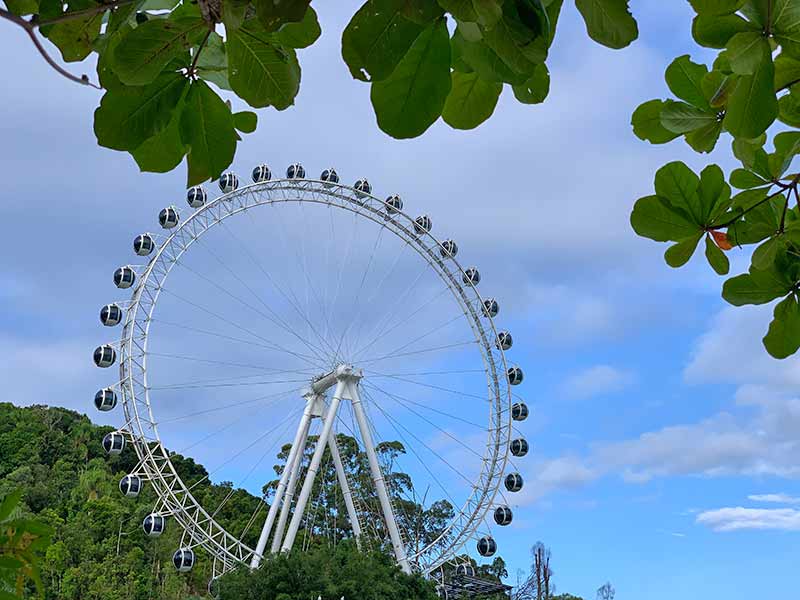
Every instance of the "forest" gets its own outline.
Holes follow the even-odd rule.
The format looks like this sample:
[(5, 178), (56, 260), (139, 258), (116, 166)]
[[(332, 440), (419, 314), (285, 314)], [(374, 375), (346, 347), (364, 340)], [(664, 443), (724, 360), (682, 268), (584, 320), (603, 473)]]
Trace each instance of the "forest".
[[(113, 428), (94, 425), (87, 417), (67, 409), (41, 406), (20, 407), (0, 402), (0, 499), (21, 490), (21, 500), (12, 516), (28, 518), (50, 529), (49, 542), (37, 553), (43, 598), (65, 600), (142, 600), (146, 599), (179, 600), (207, 597), (211, 566), (201, 551), (195, 568), (188, 574), (179, 573), (172, 567), (172, 554), (180, 545), (180, 529), (168, 525), (163, 536), (148, 539), (140, 526), (157, 499), (147, 485), (136, 498), (125, 497), (118, 488), (119, 480), (137, 466), (134, 452), (107, 456), (100, 441)], [(285, 571), (300, 574), (284, 581), (290, 590), (301, 595), (298, 579), (340, 595), (343, 590), (357, 590), (384, 577), (387, 590), (414, 589), (413, 597), (428, 598), (434, 587), (418, 578), (401, 577), (398, 569), (378, 545), (362, 555), (349, 542), (349, 526), (343, 517), (333, 526), (336, 514), (345, 512), (341, 497), (333, 493), (336, 476), (332, 466), (321, 471), (316, 494), (321, 505), (316, 521), (305, 525), (312, 535), (306, 536), (308, 553), (283, 558), (272, 570), (266, 569), (255, 578), (246, 572), (232, 574), (214, 593), (224, 598), (245, 598), (235, 590), (274, 588), (270, 581)], [(257, 534), (246, 523), (260, 499), (226, 482), (210, 483), (206, 469), (188, 457), (172, 454), (171, 459), (185, 481), (193, 483), (193, 492), (205, 506), (220, 506), (217, 518), (233, 531), (246, 530), (244, 540), (252, 544)], [(446, 501), (433, 502), (427, 510), (399, 496), (412, 485), (409, 476), (389, 470), (387, 476), (405, 531), (420, 531), (419, 544), (435, 534), (450, 516), (452, 509)], [(359, 473), (366, 474), (365, 456), (357, 450), (353, 439), (341, 436), (342, 457), (354, 480), (354, 493), (359, 493)], [(493, 562), (477, 568), (479, 576), (497, 580), (506, 575), (504, 559), (496, 556)], [(384, 442), (378, 448), (383, 461), (391, 467), (392, 456), (405, 451), (399, 442)], [(277, 457), (276, 478), (288, 451), (288, 444)], [(33, 579), (26, 584), (23, 594), (34, 593)], [(375, 501), (364, 497), (365, 510), (378, 510), (368, 504)], [(263, 488), (268, 497), (277, 480)], [(352, 577), (345, 576), (343, 565), (349, 565)], [(323, 573), (316, 579), (302, 573)], [(380, 539), (381, 532), (373, 530), (373, 539)], [(277, 590), (275, 598), (288, 599)], [(251, 596), (269, 600), (272, 596)], [(363, 482), (365, 495), (369, 483)], [(327, 562), (326, 568), (314, 567)]]

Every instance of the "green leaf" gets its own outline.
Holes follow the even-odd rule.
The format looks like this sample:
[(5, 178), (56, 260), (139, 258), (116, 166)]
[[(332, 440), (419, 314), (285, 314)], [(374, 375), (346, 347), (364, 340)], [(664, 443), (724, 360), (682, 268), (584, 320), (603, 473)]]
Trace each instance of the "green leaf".
[(171, 61), (178, 57), (185, 56), (188, 64), (188, 49), (199, 42), (207, 28), (204, 20), (190, 17), (175, 19), (155, 19), (149, 20), (127, 33), (115, 48), (112, 60), (111, 67), (123, 83), (130, 85), (145, 85), (154, 81)]
[(321, 36), (321, 29), (319, 24), (317, 15), (313, 8), (309, 7), (302, 21), (298, 23), (290, 23), (283, 26), (275, 35), (276, 39), (283, 45), (293, 48), (305, 48), (313, 44)]
[(648, 196), (639, 199), (635, 205), (630, 218), (631, 225), (638, 235), (662, 242), (682, 240), (694, 235), (699, 229), (697, 225), (691, 222), (682, 211), (677, 210), (664, 199), (657, 196)]
[(244, 133), (250, 133), (254, 132), (257, 126), (257, 117), (256, 113), (249, 111), (241, 111), (233, 114), (234, 124), (236, 129)]
[(641, 104), (634, 112), (631, 121), (635, 135), (641, 139), (654, 144), (661, 144), (669, 142), (679, 136), (680, 134), (670, 131), (661, 124), (661, 113), (667, 102), (656, 99)]
[(772, 357), (782, 359), (794, 354), (800, 347), (800, 308), (794, 295), (788, 296), (775, 306), (773, 317), (766, 335), (763, 339), (764, 346)]
[(761, 270), (751, 267), (749, 273), (740, 275), (727, 280), (723, 286), (722, 297), (728, 302), (736, 306), (751, 304), (764, 304), (787, 294), (791, 291), (792, 286), (773, 264), (769, 269)]
[(800, 7), (795, 0), (774, 0), (772, 10), (772, 31), (775, 41), (782, 47), (784, 52), (795, 57), (800, 58)]
[(424, 28), (402, 16), (403, 0), (369, 0), (356, 12), (342, 34), (342, 56), (354, 78), (364, 81), (381, 81), (390, 76)]
[(767, 181), (751, 171), (739, 168), (731, 172), (730, 181), (731, 185), (739, 189), (750, 189), (768, 185), (770, 181)]
[(709, 15), (724, 15), (735, 12), (745, 4), (745, 0), (688, 0), (698, 14)]
[(662, 126), (669, 131), (678, 134), (683, 134), (717, 123), (717, 114), (710, 110), (703, 110), (686, 103), (673, 101), (666, 101), (660, 113), (660, 121)]
[(734, 137), (751, 139), (760, 136), (774, 121), (778, 113), (777, 100), (773, 89), (774, 68), (770, 54), (764, 54), (752, 74), (741, 76), (738, 83), (729, 100), (725, 117), (723, 122), (724, 126)]
[(515, 97), (519, 102), (527, 104), (537, 104), (543, 102), (546, 98), (549, 92), (550, 84), (550, 77), (549, 72), (545, 64), (541, 64), (536, 66), (532, 75), (525, 83), (513, 86), (512, 89)]
[(674, 268), (680, 267), (686, 264), (695, 252), (698, 243), (703, 234), (701, 230), (692, 235), (678, 242), (667, 249), (664, 256), (668, 265)]
[(131, 153), (141, 171), (163, 173), (173, 170), (180, 164), (186, 154), (187, 149), (181, 138), (180, 125), (183, 106), (182, 100), (173, 113), (173, 116), (166, 128), (154, 136), (145, 141)]
[[(105, 11), (82, 18), (74, 18), (41, 28), (41, 32), (54, 44), (58, 47), (64, 60), (68, 62), (75, 62), (84, 60), (93, 50), (93, 46), (99, 37), (102, 23), (105, 15)], [(69, 3), (66, 14), (98, 6), (94, 1), (74, 1)]]
[(219, 34), (212, 32), (198, 58), (197, 65), (197, 72), (200, 77), (215, 84), (222, 89), (230, 90), (231, 88), (228, 78), (228, 65), (224, 42), (222, 38)]
[(703, 224), (703, 217), (700, 213), (700, 201), (698, 193), (700, 181), (699, 177), (684, 163), (676, 161), (668, 164), (659, 169), (656, 173), (654, 182), (657, 195), (667, 201), (674, 207), (684, 212), (698, 227)]
[(171, 10), (177, 5), (179, 0), (146, 0), (141, 4), (140, 11), (148, 11)]
[(775, 236), (768, 239), (759, 245), (754, 251), (751, 258), (751, 262), (754, 267), (761, 270), (769, 268), (775, 261), (778, 250), (784, 248), (784, 242), (779, 236)]
[(694, 18), (692, 26), (692, 35), (696, 42), (701, 46), (720, 49), (725, 47), (733, 36), (740, 33), (759, 29), (735, 13), (723, 16), (705, 15), (698, 15)]
[(419, 25), (426, 26), (443, 15), (443, 9), (436, 0), (405, 0), (402, 12), (404, 17)]
[(451, 88), (450, 65), (450, 45), (445, 19), (443, 18), (425, 28), (389, 78), (372, 84), (371, 99), (379, 126), (383, 131), (396, 138), (407, 138), (419, 136), (439, 117)]
[(775, 149), (775, 153), (769, 155), (768, 159), (770, 166), (770, 172), (774, 179), (780, 178), (789, 168), (794, 158), (800, 151), (800, 132), (783, 132), (776, 135), (773, 141)]
[(749, 189), (734, 196), (732, 206), (735, 209), (740, 209), (743, 211), (748, 211), (765, 199), (768, 191), (766, 189), (758, 188), (756, 189)]
[(716, 120), (712, 123), (709, 123), (702, 127), (686, 134), (685, 139), (688, 145), (697, 152), (702, 153), (710, 153), (714, 148), (722, 130), (722, 123)]
[(703, 89), (707, 94), (709, 106), (714, 109), (723, 109), (727, 104), (731, 93), (735, 88), (738, 82), (738, 75), (725, 75), (718, 71), (711, 71), (703, 80)]
[(695, 107), (701, 109), (708, 110), (709, 106), (708, 101), (702, 87), (702, 81), (708, 70), (706, 66), (691, 62), (689, 55), (684, 55), (675, 59), (666, 70), (665, 79), (670, 89), (677, 97)]
[(485, 27), (490, 28), (495, 25), (502, 16), (503, 12), (502, 6), (504, 2), (497, 0), (438, 0), (439, 5), (455, 17), (461, 21), (479, 23)]
[(717, 165), (712, 164), (704, 168), (700, 175), (700, 182), (698, 188), (699, 214), (702, 225), (706, 225), (710, 224), (715, 216), (725, 210), (730, 205), (731, 197), (731, 187), (725, 183), (724, 175), (721, 168)]
[[(481, 78), (488, 81), (503, 82), (519, 85), (526, 83), (527, 75), (515, 72), (488, 46), (483, 41), (473, 42), (467, 40), (463, 34), (463, 29), (460, 24), (451, 38), (451, 48), (454, 63), (460, 61), (479, 74)], [(538, 65), (532, 66), (532, 72), (535, 73)]]
[(764, 57), (770, 55), (770, 49), (768, 40), (764, 37), (762, 33), (757, 31), (750, 31), (748, 32), (738, 33), (731, 38), (727, 44), (728, 56), (733, 73), (744, 75), (752, 74), (758, 67)]
[(202, 81), (197, 81), (192, 84), (186, 98), (186, 106), (182, 113), (180, 126), (182, 141), (190, 147), (187, 158), (188, 164), (188, 186), (195, 185), (210, 178), (215, 179), (231, 164), (235, 152), (237, 137), (234, 127), (234, 119), (229, 108), (221, 98)]
[(766, 134), (762, 135), (750, 140), (743, 138), (733, 140), (732, 145), (732, 149), (734, 154), (742, 163), (747, 168), (766, 178), (771, 177), (767, 166), (766, 153), (762, 147), (766, 141)]
[(638, 37), (638, 27), (636, 21), (629, 12), (627, 0), (576, 0), (576, 5), (584, 19), (588, 34), (595, 41), (610, 48), (619, 49), (627, 46)]
[(6, 6), (11, 13), (18, 16), (22, 16), (37, 13), (39, 12), (39, 0), (4, 0)]
[(775, 74), (775, 90), (778, 91), (788, 88), (796, 83), (800, 82), (800, 60), (781, 52), (774, 60)]
[(227, 33), (239, 28), (246, 18), (247, 10), (250, 5), (250, 0), (224, 0), (222, 3), (222, 19)]
[(0, 522), (4, 521), (11, 515), (13, 511), (20, 503), (22, 496), (22, 490), (18, 489), (6, 495), (0, 503)]
[(228, 79), (234, 91), (251, 106), (256, 107), (274, 106), (277, 110), (283, 110), (294, 104), (294, 99), (299, 90), (300, 78), (300, 67), (293, 49), (283, 47), (275, 43), (271, 35), (255, 20), (250, 20), (234, 31), (230, 33), (227, 42), (228, 64)]
[[(541, 22), (534, 28), (524, 21), (516, 5), (512, 2), (505, 2), (503, 6), (503, 16), (494, 27), (484, 32), (484, 41), (501, 59), (513, 72), (527, 75), (532, 74), (537, 64), (545, 62), (551, 40), (551, 30), (544, 29), (545, 23)], [(554, 2), (549, 8), (560, 9), (560, 2)], [(555, 23), (556, 18), (550, 18), (551, 23)]]
[(726, 275), (729, 271), (730, 266), (728, 257), (725, 254), (713, 241), (709, 235), (706, 235), (705, 246), (705, 255), (708, 262), (715, 272), (720, 275)]
[(310, 0), (252, 0), (256, 8), (256, 14), (264, 29), (269, 32), (278, 30), (283, 25), (287, 23), (298, 22), (302, 21), (310, 4)]
[(443, 108), (442, 113), (443, 120), (452, 127), (458, 129), (473, 129), (490, 117), (494, 110), (503, 87), (502, 83), (492, 82), (483, 80), (475, 73), (461, 73), (452, 71), (452, 86)]
[(778, 99), (778, 119), (785, 124), (793, 127), (800, 128), (800, 98), (795, 94), (787, 94)]
[(178, 73), (164, 73), (148, 86), (138, 87), (125, 87), (106, 91), (98, 108), (95, 112), (94, 129), (98, 142), (102, 146), (118, 150), (133, 150), (168, 126), (174, 111), (182, 97), (189, 80)]

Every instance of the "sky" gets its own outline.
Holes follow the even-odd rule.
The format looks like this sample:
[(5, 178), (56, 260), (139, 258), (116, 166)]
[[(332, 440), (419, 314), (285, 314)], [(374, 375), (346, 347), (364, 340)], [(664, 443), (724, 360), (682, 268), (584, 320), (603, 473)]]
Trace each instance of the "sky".
[[(266, 161), (277, 172), (300, 160), (310, 175), (334, 165), (345, 183), (367, 175), (378, 196), (401, 192), (409, 212), (430, 214), (436, 235), (456, 238), (465, 261), (481, 267), (481, 291), (501, 301), (501, 324), (515, 336), (509, 356), (526, 370), (520, 391), (533, 413), (518, 429), (533, 449), (518, 465), (527, 485), (509, 500), (516, 521), (495, 535), (512, 574), (528, 567), (530, 546), (540, 539), (551, 548), (557, 590), (591, 598), (605, 581), (612, 581), (619, 598), (746, 598), (775, 595), (791, 589), (800, 521), (800, 410), (798, 361), (769, 359), (761, 345), (771, 307), (732, 308), (720, 299), (721, 281), (699, 256), (678, 272), (664, 265), (662, 246), (634, 235), (627, 220), (635, 199), (651, 192), (655, 169), (678, 158), (698, 170), (712, 161), (734, 169), (726, 139), (711, 156), (698, 156), (680, 142), (653, 147), (632, 136), (629, 114), (643, 101), (668, 95), (662, 72), (675, 55), (710, 58), (691, 41), (689, 3), (635, 2), (641, 37), (624, 51), (611, 51), (589, 41), (574, 6), (565, 6), (550, 60), (551, 94), (543, 106), (521, 106), (506, 89), (492, 118), (476, 130), (460, 133), (439, 122), (417, 140), (396, 141), (377, 130), (367, 86), (351, 79), (339, 53), (339, 36), (356, 3), (320, 4), (323, 38), (299, 55), (304, 75), (296, 105), (285, 112), (259, 109), (259, 128), (240, 143), (233, 169), (245, 180), (252, 166)], [(123, 297), (110, 283), (114, 267), (134, 261), (129, 245), (135, 233), (157, 230), (157, 211), (173, 202), (185, 212), (183, 167), (167, 175), (141, 174), (130, 156), (96, 146), (91, 119), (99, 94), (56, 76), (30, 47), (24, 33), (6, 25), (0, 47), (9, 60), (1, 97), (0, 149), (4, 178), (0, 217), (5, 249), (0, 260), (0, 369), (5, 401), (21, 404), (47, 403), (86, 412), (95, 422), (119, 424), (119, 415), (99, 415), (90, 403), (96, 389), (108, 383), (109, 374), (94, 367), (89, 356), (96, 345), (114, 337), (96, 319), (100, 305)], [(289, 283), (297, 256), (285, 251), (300, 239), (321, 273), (339, 242), (323, 234), (326, 214), (295, 215), (284, 221), (244, 222), (238, 234)], [(238, 435), (251, 439), (262, 425), (234, 412), (237, 426), (210, 444), (196, 444), (214, 419), (177, 420), (169, 442), (212, 467), (234, 453)], [(462, 449), (407, 416), (398, 419), (418, 435), (425, 449), (467, 465)], [(212, 375), (222, 365), (200, 369), (153, 362), (153, 377), (167, 386)], [(213, 392), (195, 392), (161, 403), (163, 419), (220, 402)], [(188, 346), (231, 356), (223, 344), (196, 345), (188, 334), (162, 328), (153, 334), (163, 353)], [(366, 324), (401, 290), (414, 272), (401, 269), (374, 302), (364, 302)], [(440, 298), (402, 333), (409, 335), (429, 329), (453, 307)], [(184, 325), (205, 326), (211, 321), (165, 294), (162, 318), (181, 314)], [(234, 290), (221, 263), (197, 252), (189, 265)], [(451, 370), (469, 360), (457, 354), (404, 363), (395, 373), (445, 365)], [(237, 270), (249, 264), (232, 240), (220, 233), (214, 250)], [(187, 296), (205, 298), (201, 282), (176, 270), (174, 282)], [(374, 237), (357, 237), (367, 252), (352, 252), (355, 274), (365, 270)], [(290, 421), (299, 405), (288, 396), (268, 413)], [(246, 484), (247, 469), (228, 466), (214, 476)], [(387, 243), (374, 268), (386, 268), (401, 250)], [(421, 306), (437, 283), (423, 279), (413, 294)], [(224, 304), (223, 290), (206, 289), (210, 299), (249, 319), (247, 311)], [(746, 270), (748, 257), (732, 255), (732, 274)], [(451, 436), (471, 443), (467, 430), (444, 426)], [(439, 483), (457, 486), (457, 476), (444, 468)], [(438, 397), (416, 389), (416, 402), (431, 403)], [(449, 376), (452, 385), (470, 386), (470, 376)], [(424, 480), (427, 475), (409, 459), (409, 471)], [(346, 272), (345, 290), (359, 278)], [(376, 429), (389, 427), (375, 413)], [(456, 329), (441, 336), (458, 342)], [(344, 297), (333, 313), (347, 309)]]

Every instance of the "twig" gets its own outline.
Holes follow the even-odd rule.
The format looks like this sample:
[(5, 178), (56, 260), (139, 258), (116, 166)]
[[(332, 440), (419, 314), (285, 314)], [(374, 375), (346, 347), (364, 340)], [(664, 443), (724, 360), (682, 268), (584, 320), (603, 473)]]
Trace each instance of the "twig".
[(214, 29), (209, 29), (205, 36), (199, 45), (195, 53), (191, 64), (188, 70), (188, 75), (192, 77), (195, 73), (196, 67), (200, 54), (208, 40), (210, 36)]
[[(800, 182), (800, 172), (793, 179), (789, 185), (780, 189), (776, 192), (767, 196), (747, 209), (738, 214), (732, 219), (722, 224), (708, 228), (713, 230), (717, 230), (728, 227), (737, 221), (746, 214), (764, 203), (773, 199), (777, 196), (787, 191), (791, 194), (793, 190), (797, 198), (797, 190), (798, 182)], [(788, 196), (787, 198), (787, 207), (788, 205)]]
[(53, 18), (40, 21), (35, 14), (31, 19), (30, 23), (35, 26), (40, 27), (71, 20), (77, 18), (94, 15), (105, 11), (136, 2), (138, 0), (118, 0), (101, 4), (97, 6), (72, 12), (68, 12)]
[(71, 73), (59, 65), (48, 53), (38, 38), (35, 31), (36, 25), (4, 9), (0, 8), (0, 17), (4, 18), (18, 25), (23, 28), (41, 55), (50, 66), (60, 74), (66, 78), (77, 83), (99, 89), (103, 89), (99, 86), (93, 84), (85, 74), (79, 77)]

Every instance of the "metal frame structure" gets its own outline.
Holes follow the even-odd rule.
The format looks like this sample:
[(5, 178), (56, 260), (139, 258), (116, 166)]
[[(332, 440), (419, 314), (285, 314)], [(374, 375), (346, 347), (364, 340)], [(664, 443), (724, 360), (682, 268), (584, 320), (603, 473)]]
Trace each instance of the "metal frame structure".
[[(496, 345), (497, 333), (491, 316), (484, 311), (483, 301), (474, 284), (466, 283), (465, 271), (454, 257), (442, 257), (440, 242), (429, 233), (415, 229), (415, 220), (402, 211), (388, 210), (384, 201), (351, 187), (310, 179), (277, 179), (241, 187), (201, 206), (178, 225), (156, 249), (148, 264), (134, 267), (137, 272), (132, 298), (128, 303), (119, 348), (120, 381), (114, 387), (120, 391), (126, 422), (121, 429), (139, 457), (138, 476), (149, 480), (160, 500), (156, 512), (173, 517), (183, 529), (186, 547), (202, 547), (213, 556), (215, 578), (242, 563), (257, 566), (265, 554), (267, 538), (273, 533), (272, 551), (291, 549), (303, 511), (296, 509), (290, 521), (289, 514), (297, 484), (302, 448), (312, 418), (322, 418), (323, 430), (311, 461), (315, 469), (327, 444), (336, 463), (338, 455), (334, 436), (330, 435), (338, 403), (344, 399), (352, 404), (369, 458), (372, 477), (398, 562), (407, 571), (412, 569), (428, 574), (451, 559), (477, 532), (495, 498), (505, 472), (512, 429), (512, 397), (503, 350)], [(158, 423), (151, 406), (147, 374), (148, 334), (159, 296), (172, 269), (197, 239), (229, 217), (263, 205), (304, 202), (321, 204), (352, 212), (379, 225), (407, 243), (444, 282), (466, 317), (481, 353), (486, 373), (486, 396), (489, 406), (486, 450), (479, 475), (468, 498), (438, 538), (418, 551), (408, 552), (396, 526), (358, 391), (358, 378), (353, 368), (343, 365), (312, 383), (289, 457), (256, 548), (249, 547), (223, 528), (197, 501), (177, 473), (158, 434)], [(315, 473), (310, 467), (296, 501), (299, 508), (305, 506)], [(352, 499), (346, 502), (354, 533), (358, 537), (362, 529)], [(336, 464), (340, 484), (348, 499), (349, 489), (341, 464)], [(332, 386), (335, 390), (326, 408), (325, 394)]]

